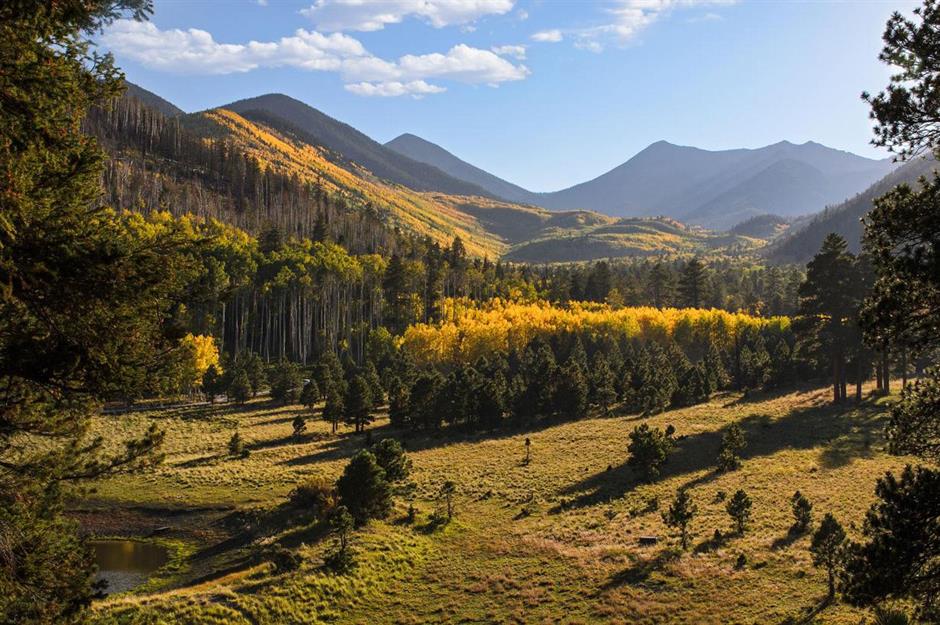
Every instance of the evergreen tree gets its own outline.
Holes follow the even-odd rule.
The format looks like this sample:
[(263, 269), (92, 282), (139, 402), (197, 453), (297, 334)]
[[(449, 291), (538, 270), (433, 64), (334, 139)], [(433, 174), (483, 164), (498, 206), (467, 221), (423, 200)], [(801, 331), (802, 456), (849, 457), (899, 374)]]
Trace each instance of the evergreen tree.
[(812, 522), (812, 504), (800, 491), (796, 491), (791, 499), (791, 507), (794, 520), (791, 530), (794, 534), (803, 534), (808, 530)]
[(92, 106), (104, 106), (120, 91), (120, 75), (109, 56), (96, 54), (86, 38), (120, 17), (146, 18), (152, 7), (146, 0), (90, 1), (82, 2), (0, 2), (0, 91), (3, 103), (0, 118), (0, 402), (0, 523), (6, 571), (16, 571), (16, 581), (0, 572), (0, 622), (27, 625), (35, 623), (67, 624), (82, 621), (93, 594), (94, 563), (90, 549), (76, 531), (76, 525), (62, 515), (62, 483), (97, 477), (119, 468), (126, 471), (155, 462), (162, 435), (155, 427), (127, 445), (85, 438), (89, 419), (101, 401), (115, 396), (138, 397), (152, 383), (165, 380), (164, 366), (177, 356), (180, 333), (170, 314), (185, 273), (181, 252), (182, 240), (174, 231), (153, 236), (128, 224), (134, 219), (108, 211), (99, 197), (104, 157), (96, 142), (82, 132), (82, 122)]
[(701, 308), (707, 298), (707, 287), (709, 283), (709, 279), (707, 269), (704, 264), (698, 257), (694, 257), (686, 263), (681, 275), (679, 282), (679, 291), (682, 305), (686, 307), (695, 308)]
[(302, 416), (298, 415), (292, 420), (292, 426), (293, 434), (294, 438), (299, 438), (303, 434), (306, 429), (306, 420)]
[(405, 479), (409, 475), (411, 466), (411, 461), (406, 455), (401, 445), (397, 440), (391, 438), (387, 438), (374, 445), (371, 450), (377, 462), (383, 469), (389, 482), (397, 482)]
[(657, 261), (649, 274), (647, 291), (649, 299), (652, 305), (658, 308), (663, 308), (673, 305), (675, 296), (676, 284), (676, 280), (672, 270), (665, 265), (662, 261)]
[(730, 382), (724, 363), (724, 359), (717, 345), (710, 340), (703, 360), (703, 364), (708, 378), (710, 393), (726, 388)]
[(247, 455), (245, 445), (243, 440), (238, 431), (236, 431), (229, 440), (228, 445), (228, 452), (231, 457), (242, 457)]
[(582, 368), (575, 361), (571, 361), (561, 370), (555, 389), (556, 395), (553, 404), (560, 414), (568, 419), (578, 419), (586, 416), (587, 412), (589, 387)]
[(234, 375), (227, 391), (228, 398), (239, 404), (244, 404), (251, 398), (252, 390), (248, 375), (243, 369), (238, 369)]
[(718, 467), (720, 471), (732, 471), (740, 468), (741, 464), (740, 454), (746, 448), (747, 442), (743, 431), (738, 423), (732, 423), (723, 434), (718, 456)]
[(390, 487), (383, 469), (377, 462), (375, 457), (370, 451), (360, 451), (347, 465), (337, 483), (337, 491), (342, 505), (346, 506), (356, 523), (361, 525), (373, 518), (384, 518), (390, 512), (392, 503)]
[(373, 405), (377, 407), (382, 405), (386, 402), (385, 391), (375, 365), (371, 360), (367, 360), (363, 368), (362, 374), (368, 383), (370, 389)]
[(372, 392), (369, 383), (361, 375), (355, 375), (349, 385), (344, 402), (344, 415), (347, 424), (354, 425), (356, 433), (364, 431), (366, 425), (372, 421)]
[(382, 284), (386, 303), (385, 316), (386, 326), (390, 328), (394, 333), (399, 334), (406, 328), (410, 320), (407, 271), (404, 263), (398, 254), (393, 254), (389, 261), (385, 271)]
[(671, 437), (658, 428), (650, 428), (648, 424), (644, 423), (633, 429), (629, 436), (630, 440), (627, 451), (631, 454), (627, 462), (629, 466), (640, 473), (649, 482), (659, 475), (660, 469), (667, 459), (674, 446)]
[(455, 481), (447, 480), (442, 485), (440, 493), (445, 502), (446, 508), (446, 517), (448, 522), (452, 521), (454, 507), (453, 506), (453, 499), (457, 490)]
[(608, 414), (611, 406), (616, 400), (615, 378), (607, 359), (602, 352), (598, 351), (595, 356), (591, 370), (590, 400), (602, 409), (604, 414)]
[(302, 382), (303, 384), (300, 367), (295, 363), (290, 362), (286, 360), (282, 360), (273, 367), (270, 377), (270, 392), (272, 399), (286, 405), (293, 404), (297, 402), (301, 392)]
[(847, 251), (847, 243), (842, 237), (833, 233), (826, 237), (820, 250), (808, 264), (806, 278), (800, 289), (799, 327), (806, 339), (828, 353), (831, 365), (834, 401), (838, 402), (845, 399), (845, 363), (848, 346), (849, 327), (857, 316), (860, 303), (860, 294), (857, 287), (858, 279), (854, 256)]
[(203, 374), (201, 387), (204, 394), (211, 404), (213, 404), (217, 396), (221, 394), (224, 390), (222, 386), (223, 376), (215, 365), (210, 365)]
[(844, 560), (846, 536), (841, 524), (828, 512), (823, 519), (819, 527), (813, 535), (810, 547), (814, 566), (825, 568), (828, 576), (828, 596), (831, 600), (835, 595), (835, 589), (836, 575)]
[(733, 520), (735, 526), (735, 530), (739, 535), (743, 535), (751, 516), (752, 503), (748, 495), (743, 490), (738, 489), (726, 504), (726, 511)]
[(410, 398), (409, 388), (397, 377), (393, 377), (389, 384), (389, 418), (390, 424), (394, 427), (404, 427), (411, 424), (409, 408)]
[(899, 479), (890, 473), (878, 481), (876, 488), (877, 500), (867, 513), (863, 530), (864, 542), (851, 544), (846, 570), (845, 594), (851, 603), (858, 605), (874, 605), (887, 600), (910, 600), (919, 604), (919, 616), (926, 622), (935, 622), (940, 616), (940, 607), (935, 602), (940, 593), (940, 544), (937, 539), (940, 535), (940, 472), (922, 467), (913, 468), (909, 466), (904, 469)]
[(321, 398), (321, 393), (316, 380), (312, 379), (305, 383), (299, 397), (300, 404), (312, 411)]
[(668, 510), (662, 513), (663, 522), (669, 527), (678, 529), (680, 533), (680, 542), (683, 550), (688, 549), (690, 537), (689, 525), (697, 512), (697, 508), (693, 502), (690, 495), (686, 489), (679, 489), (676, 494), (675, 498)]
[(324, 407), (322, 413), (322, 418), (331, 424), (332, 432), (336, 433), (339, 421), (344, 417), (346, 413), (344, 399), (343, 395), (340, 393), (338, 385), (332, 384), (326, 387), (324, 395)]
[(265, 362), (258, 353), (249, 351), (240, 356), (239, 368), (246, 373), (250, 386), (252, 395), (257, 395), (268, 382)]

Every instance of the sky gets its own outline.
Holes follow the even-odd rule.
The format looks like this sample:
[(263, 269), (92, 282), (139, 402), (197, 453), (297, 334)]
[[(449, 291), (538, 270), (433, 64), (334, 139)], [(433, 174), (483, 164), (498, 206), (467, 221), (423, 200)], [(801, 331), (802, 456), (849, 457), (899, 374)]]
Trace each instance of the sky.
[(875, 159), (889, 154), (870, 145), (871, 123), (859, 93), (884, 89), (891, 70), (877, 59), (885, 23), (894, 10), (909, 14), (917, 3), (900, 1), (612, 0), (605, 2), (550, 0), (157, 0), (149, 22), (117, 21), (98, 36), (99, 46), (112, 52), (128, 79), (191, 112), (266, 93), (285, 93), (384, 142), (408, 131), (433, 142), (472, 164), (533, 191), (552, 191), (595, 178), (658, 140), (708, 149), (753, 148), (786, 140), (799, 144), (810, 140)]

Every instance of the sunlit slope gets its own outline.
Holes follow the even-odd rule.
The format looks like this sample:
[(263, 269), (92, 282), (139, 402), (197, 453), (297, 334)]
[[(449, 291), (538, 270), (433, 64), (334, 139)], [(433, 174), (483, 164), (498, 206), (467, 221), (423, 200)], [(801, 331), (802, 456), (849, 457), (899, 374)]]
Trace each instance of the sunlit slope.
[(227, 109), (216, 109), (203, 113), (195, 123), (208, 124), (210, 133), (223, 134), (244, 150), (275, 171), (292, 175), (311, 183), (320, 182), (325, 190), (346, 195), (354, 204), (371, 206), (385, 214), (391, 222), (407, 231), (428, 236), (446, 246), (459, 235), (472, 255), (493, 257), (505, 256), (511, 260), (533, 262), (560, 262), (589, 260), (599, 258), (657, 254), (691, 254), (715, 250), (728, 251), (753, 249), (763, 244), (761, 240), (739, 236), (718, 234), (698, 228), (690, 228), (671, 219), (657, 218), (619, 219), (588, 211), (553, 212), (539, 207), (523, 205), (476, 196), (458, 196), (432, 192), (420, 192), (381, 179), (357, 164), (339, 158), (322, 147), (247, 119)]
[(341, 167), (327, 158), (322, 148), (288, 139), (269, 129), (249, 121), (236, 113), (223, 109), (215, 109), (202, 114), (206, 120), (214, 123), (238, 146), (275, 171), (291, 174), (311, 183), (319, 181), (327, 191), (344, 193), (387, 213), (390, 219), (404, 229), (429, 236), (443, 244), (449, 244), (455, 236), (460, 236), (470, 253), (476, 255), (500, 256), (509, 246), (500, 238), (486, 231), (474, 217), (435, 200), (433, 195), (419, 193), (402, 186), (384, 182), (358, 166)]
[(526, 262), (547, 262), (584, 261), (610, 257), (643, 256), (666, 254), (684, 255), (711, 252), (737, 253), (750, 251), (763, 246), (766, 241), (750, 237), (726, 233), (719, 233), (695, 227), (690, 227), (669, 218), (622, 218), (607, 222), (601, 221), (567, 224), (563, 222), (551, 224), (538, 236), (513, 246), (506, 256), (511, 260)]

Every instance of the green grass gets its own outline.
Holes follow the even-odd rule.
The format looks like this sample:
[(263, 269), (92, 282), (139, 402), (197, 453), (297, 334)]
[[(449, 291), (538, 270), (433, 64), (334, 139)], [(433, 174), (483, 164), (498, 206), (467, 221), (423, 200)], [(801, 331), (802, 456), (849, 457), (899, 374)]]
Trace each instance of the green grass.
[[(334, 575), (321, 569), (322, 556), (331, 543), (302, 528), (258, 539), (194, 562), (193, 570), (227, 568), (223, 576), (193, 584), (181, 576), (178, 588), (149, 587), (140, 593), (107, 600), (95, 609), (101, 620), (128, 623), (770, 623), (801, 619), (820, 606), (825, 594), (824, 575), (811, 566), (807, 537), (788, 537), (790, 495), (799, 488), (814, 504), (815, 518), (832, 511), (854, 536), (872, 499), (875, 480), (887, 470), (899, 470), (907, 460), (884, 454), (882, 406), (872, 399), (860, 406), (829, 407), (826, 388), (778, 395), (721, 394), (708, 403), (647, 418), (659, 428), (673, 423), (681, 439), (662, 475), (652, 484), (638, 483), (625, 463), (629, 431), (645, 420), (635, 415), (617, 415), (491, 435), (412, 436), (405, 441), (414, 465), (412, 483), (401, 489), (393, 516), (360, 529), (353, 538), (357, 567), (348, 575)], [(143, 476), (122, 476), (99, 484), (92, 510), (269, 507), (279, 504), (294, 485), (313, 475), (338, 476), (346, 459), (364, 445), (363, 439), (345, 431), (332, 437), (325, 422), (311, 421), (304, 441), (289, 438), (295, 409), (254, 402), (244, 409), (225, 407), (100, 418), (98, 427), (136, 432), (154, 417), (167, 431), (167, 460), (161, 468)], [(650, 501), (665, 509), (678, 487), (689, 487), (698, 508), (692, 550), (682, 555)], [(719, 546), (709, 544), (715, 528), (729, 535), (732, 525), (718, 494), (745, 488), (753, 501), (754, 518), (745, 536), (731, 536)], [(733, 421), (740, 422), (749, 439), (741, 470), (720, 474), (713, 470), (722, 431)], [(274, 576), (266, 563), (231, 555), (256, 553), (272, 540), (292, 546), (303, 555), (304, 565), (296, 572)], [(449, 479), (460, 485), (456, 520), (447, 527), (428, 532), (426, 519), (440, 504), (435, 497), (442, 482)], [(817, 617), (827, 623), (858, 623), (863, 613), (838, 603), (825, 608)], [(208, 519), (197, 515), (188, 521), (189, 540), (219, 541)], [(236, 428), (249, 443), (252, 453), (245, 459), (225, 458), (226, 443)], [(375, 440), (392, 433), (382, 417), (372, 432)], [(414, 526), (404, 520), (409, 502), (419, 510)], [(523, 463), (525, 437), (532, 439), (532, 462)], [(639, 536), (659, 536), (657, 545), (639, 547)], [(740, 553), (748, 558), (745, 568), (734, 567)]]

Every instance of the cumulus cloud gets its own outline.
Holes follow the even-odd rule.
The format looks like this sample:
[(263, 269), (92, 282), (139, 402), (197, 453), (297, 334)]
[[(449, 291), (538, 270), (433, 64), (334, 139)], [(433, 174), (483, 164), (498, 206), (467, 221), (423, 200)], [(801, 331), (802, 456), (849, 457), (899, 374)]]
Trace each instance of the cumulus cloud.
[(532, 40), (539, 42), (548, 42), (555, 43), (563, 41), (563, 35), (560, 29), (553, 29), (551, 30), (547, 30), (534, 33), (531, 37)]
[(519, 60), (525, 60), (526, 56), (526, 47), (523, 45), (504, 45), (502, 46), (495, 46), (491, 48), (494, 53), (501, 56), (510, 56)]
[(383, 29), (386, 25), (400, 23), (407, 17), (418, 18), (437, 28), (453, 25), (466, 25), (486, 15), (502, 15), (512, 10), (515, 0), (317, 0), (313, 5), (300, 11), (303, 15), (311, 19), (318, 29), (331, 32), (351, 30), (360, 31), (374, 31)]
[(440, 93), (446, 91), (445, 88), (427, 83), (421, 80), (404, 83), (398, 81), (349, 83), (344, 86), (346, 90), (361, 96), (374, 97), (395, 97), (405, 95), (410, 95), (417, 98), (423, 97), (424, 95)]
[(447, 52), (404, 56), (396, 60), (386, 60), (371, 54), (357, 39), (341, 33), (326, 34), (300, 29), (292, 36), (269, 42), (251, 41), (245, 44), (231, 44), (216, 42), (210, 33), (198, 29), (180, 30), (160, 30), (153, 23), (119, 19), (101, 37), (102, 44), (121, 56), (132, 59), (150, 68), (180, 74), (226, 74), (252, 71), (259, 68), (291, 67), (309, 71), (326, 71), (338, 73), (351, 92), (363, 95), (425, 95), (443, 92), (443, 87), (425, 82), (429, 78), (476, 84), (497, 85), (504, 82), (522, 80), (530, 73), (527, 67), (510, 61), (493, 51), (474, 48), (463, 44), (456, 45)]

